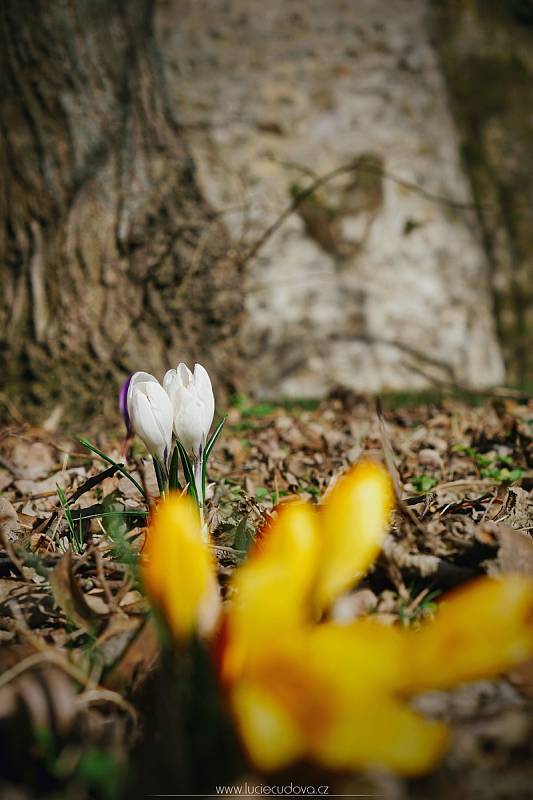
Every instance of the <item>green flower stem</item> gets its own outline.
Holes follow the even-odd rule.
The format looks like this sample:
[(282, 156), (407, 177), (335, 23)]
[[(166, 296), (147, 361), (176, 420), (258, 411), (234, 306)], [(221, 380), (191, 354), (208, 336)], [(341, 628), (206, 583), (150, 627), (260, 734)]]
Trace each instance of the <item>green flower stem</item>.
[(205, 502), (205, 484), (203, 480), (203, 463), (201, 454), (199, 458), (193, 458), (194, 479), (198, 501), (199, 508), (202, 510)]

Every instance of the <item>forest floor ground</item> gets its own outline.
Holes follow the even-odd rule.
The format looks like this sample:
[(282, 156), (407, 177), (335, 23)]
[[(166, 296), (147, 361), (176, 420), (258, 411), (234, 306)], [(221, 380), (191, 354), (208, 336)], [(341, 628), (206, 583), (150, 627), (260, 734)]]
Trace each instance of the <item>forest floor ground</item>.
[[(146, 602), (138, 587), (135, 565), (145, 537), (146, 509), (136, 488), (121, 474), (110, 474), (94, 483), (90, 479), (108, 467), (70, 436), (30, 426), (19, 419), (0, 432), (0, 748), (3, 764), (0, 780), (0, 797), (15, 800), (31, 800), (38, 797), (117, 797), (126, 755), (142, 729), (143, 711), (136, 698), (147, 675), (157, 669), (158, 643), (152, 627), (146, 623)], [(209, 522), (223, 587), (277, 503), (294, 494), (316, 502), (345, 468), (364, 454), (385, 461), (394, 474), (402, 499), (382, 553), (370, 573), (342, 602), (338, 612), (345, 620), (372, 613), (387, 624), (414, 625), (432, 616), (443, 594), (477, 575), (514, 571), (533, 573), (533, 403), (524, 399), (488, 398), (475, 405), (451, 398), (406, 405), (387, 401), (381, 421), (372, 402), (346, 392), (319, 404), (250, 405), (243, 398), (232, 407), (210, 464)], [(454, 734), (451, 749), (438, 772), (414, 782), (374, 773), (336, 781), (337, 792), (372, 794), (392, 800), (459, 797), (497, 800), (533, 797), (533, 668), (529, 665), (500, 680), (479, 682), (448, 692), (432, 692), (420, 700), (424, 712), (452, 723)], [(151, 496), (158, 493), (150, 464), (135, 445), (127, 464)], [(120, 462), (122, 433), (94, 433), (93, 444)]]

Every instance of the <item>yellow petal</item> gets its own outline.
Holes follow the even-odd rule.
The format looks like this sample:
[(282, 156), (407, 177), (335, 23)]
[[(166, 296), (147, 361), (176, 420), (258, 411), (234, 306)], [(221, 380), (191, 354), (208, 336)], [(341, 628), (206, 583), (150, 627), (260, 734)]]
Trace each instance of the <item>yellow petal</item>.
[(411, 665), (408, 683), (410, 690), (429, 688), (445, 688), (461, 682), (495, 676), (528, 659), (533, 655), (533, 581), (523, 576), (509, 575), (500, 579), (480, 578), (447, 596), (441, 604), (435, 621), (412, 633), (409, 648)]
[(329, 683), (321, 678), (307, 662), (305, 656), (306, 632), (301, 630), (273, 644), (257, 658), (247, 665), (246, 676), (237, 681), (232, 692), (232, 704), (246, 749), (257, 767), (264, 769), (278, 769), (285, 766), (291, 761), (308, 753), (310, 739), (320, 739), (332, 725), (339, 710), (336, 706), (337, 693), (331, 698)]
[(435, 767), (447, 746), (449, 738), (447, 729), (444, 725), (426, 720), (398, 701), (380, 693), (359, 700), (356, 705), (347, 703), (326, 735), (311, 744), (310, 755), (319, 763), (333, 769), (363, 768), (388, 768), (398, 773), (408, 775), (418, 775), (429, 771)]
[(277, 506), (276, 515), (265, 528), (257, 542), (248, 563), (256, 562), (267, 558), (291, 564), (296, 576), (307, 585), (313, 579), (318, 557), (318, 523), (315, 510), (309, 503), (298, 501), (290, 501)]
[(302, 738), (297, 726), (288, 713), (276, 699), (263, 690), (260, 684), (244, 680), (236, 685), (232, 692), (232, 706), (241, 738), (250, 759), (259, 770), (267, 772), (283, 768), (303, 754), (304, 748)]
[(361, 620), (344, 627), (330, 622), (317, 626), (308, 634), (303, 661), (327, 690), (332, 706), (337, 709), (334, 721), (318, 738), (311, 738), (312, 729), (307, 727), (309, 753), (316, 761), (331, 768), (386, 767), (403, 774), (417, 774), (428, 771), (436, 764), (447, 744), (448, 734), (444, 727), (425, 720), (413, 712), (397, 696), (403, 687), (409, 666), (408, 651), (409, 636), (401, 629), (384, 625), (372, 620)]
[(309, 596), (316, 572), (318, 549), (318, 533), (316, 513), (310, 505), (297, 502), (284, 504), (247, 561), (234, 575), (232, 586), (235, 591), (234, 602), (226, 621), (225, 641), (222, 656), (222, 675), (225, 680), (233, 680), (243, 667), (245, 660), (260, 655), (269, 644), (307, 621), (309, 610)]
[(218, 592), (216, 587), (215, 568), (208, 548), (202, 538), (201, 527), (197, 508), (191, 499), (176, 494), (169, 497), (156, 507), (150, 523), (142, 563), (142, 579), (151, 598), (162, 610), (174, 635), (179, 638), (186, 637), (196, 629), (211, 628), (215, 623), (218, 610)]
[(322, 648), (328, 644), (335, 644), (334, 626), (325, 638), (316, 638), (310, 628), (270, 648), (233, 690), (233, 707), (246, 748), (255, 764), (262, 769), (279, 769), (298, 757), (306, 757), (330, 768), (387, 767), (405, 774), (417, 774), (433, 767), (447, 744), (447, 732), (443, 726), (424, 720), (398, 701), (387, 688), (386, 670), (393, 674), (395, 666), (375, 664), (376, 672), (382, 671), (378, 680), (371, 673), (371, 661), (360, 668), (356, 656), (363, 658), (385, 656), (391, 640), (369, 652), (378, 640), (378, 630), (364, 633), (359, 651), (352, 631), (353, 656), (347, 664), (335, 660), (348, 655), (346, 632), (339, 629), (341, 648), (335, 647), (330, 654)]
[(390, 692), (404, 685), (407, 665), (405, 655), (405, 638), (402, 630), (370, 620), (361, 620), (348, 625), (340, 625), (328, 622), (314, 627), (306, 637), (306, 648), (303, 658), (306, 663), (312, 664), (314, 670), (326, 680), (338, 685), (338, 690), (355, 701), (369, 692), (384, 691)]
[(338, 595), (352, 585), (376, 558), (387, 530), (393, 503), (393, 492), (389, 475), (383, 467), (371, 461), (363, 461), (341, 478), (326, 498), (321, 509), (321, 544), (320, 571), (317, 592), (317, 602), (320, 609), (327, 608)]

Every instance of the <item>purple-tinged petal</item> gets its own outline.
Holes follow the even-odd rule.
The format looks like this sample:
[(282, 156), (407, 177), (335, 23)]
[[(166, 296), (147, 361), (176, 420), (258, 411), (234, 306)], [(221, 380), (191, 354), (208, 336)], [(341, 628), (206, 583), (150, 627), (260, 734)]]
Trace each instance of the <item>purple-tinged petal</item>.
[(128, 408), (128, 391), (132, 378), (135, 373), (131, 373), (128, 377), (122, 384), (120, 388), (118, 401), (120, 413), (121, 413), (125, 422), (127, 430), (127, 438), (131, 437), (133, 434), (133, 430)]

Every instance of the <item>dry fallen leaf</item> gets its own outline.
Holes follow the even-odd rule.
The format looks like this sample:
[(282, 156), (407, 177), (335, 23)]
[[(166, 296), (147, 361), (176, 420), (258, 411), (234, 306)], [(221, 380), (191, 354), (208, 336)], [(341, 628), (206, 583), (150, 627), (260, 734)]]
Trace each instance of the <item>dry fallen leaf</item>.
[(134, 693), (138, 690), (157, 663), (160, 651), (160, 638), (155, 625), (151, 617), (147, 617), (136, 635), (127, 647), (118, 661), (104, 677), (103, 684), (108, 688), (118, 691), (126, 691)]
[(29, 442), (25, 440), (19, 440), (13, 449), (11, 456), (11, 460), (26, 480), (35, 480), (46, 477), (56, 464), (52, 449), (41, 442)]
[(528, 492), (517, 486), (511, 486), (508, 490), (503, 506), (496, 519), (497, 520), (514, 529), (522, 529), (530, 526), (533, 516), (533, 496)]
[(482, 535), (493, 537), (498, 545), (498, 555), (489, 565), (488, 574), (508, 573), (513, 572), (533, 576), (533, 538), (527, 533), (519, 531), (507, 526), (493, 522), (489, 522), (481, 526)]
[(88, 604), (73, 573), (72, 553), (69, 549), (53, 569), (49, 579), (55, 603), (59, 606), (69, 619), (73, 621), (77, 626), (87, 631), (93, 632), (100, 626), (100, 619)]
[(146, 598), (137, 590), (129, 590), (119, 602), (121, 608), (131, 614), (136, 614), (145, 612), (147, 610), (148, 606)]
[(5, 497), (0, 497), (0, 531), (11, 539), (16, 538), (13, 534), (14, 530), (17, 528), (18, 520), (17, 512), (11, 503)]
[(108, 605), (100, 595), (86, 594), (85, 596), (85, 600), (90, 609), (96, 614), (100, 616), (108, 615), (110, 610)]

